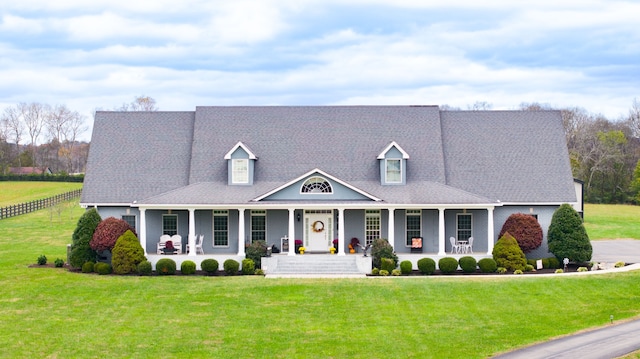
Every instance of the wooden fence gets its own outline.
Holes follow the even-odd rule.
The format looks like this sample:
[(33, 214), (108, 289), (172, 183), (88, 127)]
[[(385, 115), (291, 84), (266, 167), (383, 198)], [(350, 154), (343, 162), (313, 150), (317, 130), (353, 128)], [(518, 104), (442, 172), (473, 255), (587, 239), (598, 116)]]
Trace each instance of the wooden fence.
[(68, 201), (81, 196), (82, 188), (77, 190), (71, 191), (47, 198), (0, 208), (0, 219), (2, 219), (17, 216), (53, 206), (61, 202)]

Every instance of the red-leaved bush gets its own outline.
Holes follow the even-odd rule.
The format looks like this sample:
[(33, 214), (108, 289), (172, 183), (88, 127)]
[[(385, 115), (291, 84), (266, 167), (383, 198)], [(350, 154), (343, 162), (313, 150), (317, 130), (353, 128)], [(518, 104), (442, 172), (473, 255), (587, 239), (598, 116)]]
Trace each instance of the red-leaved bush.
[(112, 217), (108, 217), (100, 222), (96, 228), (90, 243), (90, 247), (97, 252), (107, 250), (111, 251), (115, 245), (118, 238), (124, 234), (127, 230), (131, 230), (137, 238), (137, 234), (135, 231), (126, 221)]
[(537, 248), (541, 245), (543, 238), (543, 232), (541, 227), (536, 218), (530, 215), (522, 213), (514, 213), (507, 218), (500, 232), (499, 237), (500, 238), (507, 232), (513, 236), (517, 241), (521, 249), (525, 254)]

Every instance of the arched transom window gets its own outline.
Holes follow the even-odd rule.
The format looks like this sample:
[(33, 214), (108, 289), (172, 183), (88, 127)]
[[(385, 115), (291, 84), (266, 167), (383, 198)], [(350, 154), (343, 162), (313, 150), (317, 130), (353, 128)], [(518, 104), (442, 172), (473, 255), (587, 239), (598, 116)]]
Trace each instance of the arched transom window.
[(328, 181), (321, 177), (313, 177), (305, 181), (301, 189), (301, 193), (332, 193), (332, 187)]

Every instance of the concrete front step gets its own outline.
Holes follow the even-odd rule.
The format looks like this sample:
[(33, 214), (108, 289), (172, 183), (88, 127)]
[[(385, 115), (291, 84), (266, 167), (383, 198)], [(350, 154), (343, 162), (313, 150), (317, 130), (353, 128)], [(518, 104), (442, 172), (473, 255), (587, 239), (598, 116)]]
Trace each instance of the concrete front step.
[(262, 268), (267, 276), (290, 276), (307, 275), (311, 276), (328, 275), (351, 276), (363, 276), (370, 272), (371, 268), (371, 258), (357, 255), (348, 255), (344, 256), (315, 254), (306, 254), (293, 256), (285, 255), (278, 255), (262, 259)]

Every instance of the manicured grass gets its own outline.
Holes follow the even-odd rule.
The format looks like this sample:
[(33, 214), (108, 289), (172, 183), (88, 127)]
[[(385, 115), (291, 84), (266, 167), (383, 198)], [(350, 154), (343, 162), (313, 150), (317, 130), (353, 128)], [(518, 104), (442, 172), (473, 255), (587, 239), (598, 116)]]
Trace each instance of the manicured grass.
[(588, 234), (591, 240), (606, 239), (640, 239), (640, 206), (624, 205), (586, 204), (585, 203), (584, 216), (585, 225)]
[(42, 182), (20, 181), (7, 181), (9, 182), (0, 181), (0, 188), (3, 188), (0, 192), (0, 207), (4, 207), (10, 205), (22, 203), (45, 198), (82, 188), (82, 183), (56, 182)]
[(527, 278), (509, 277), (493, 279), (478, 277), (461, 278), (431, 277), (347, 279), (268, 279), (256, 276), (238, 277), (170, 276), (166, 277), (110, 276), (87, 275), (56, 268), (29, 268), (40, 254), (45, 254), (51, 263), (58, 257), (65, 258), (66, 247), (82, 209), (72, 205), (54, 216), (45, 210), (0, 221), (0, 318), (0, 357), (97, 357), (176, 358), (180, 357), (251, 358), (367, 358), (391, 357), (406, 358), (484, 358), (492, 354), (588, 328), (608, 324), (610, 314), (618, 320), (639, 316), (640, 272), (595, 276)]

